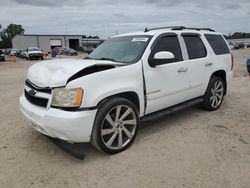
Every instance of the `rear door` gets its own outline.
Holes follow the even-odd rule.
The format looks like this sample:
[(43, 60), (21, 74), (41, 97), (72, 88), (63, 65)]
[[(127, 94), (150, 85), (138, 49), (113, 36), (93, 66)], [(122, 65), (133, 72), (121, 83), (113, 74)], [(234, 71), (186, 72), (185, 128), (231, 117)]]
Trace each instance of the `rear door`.
[(211, 73), (212, 75), (213, 69), (213, 62), (209, 54), (210, 54), (204, 44), (204, 37), (197, 33), (182, 33), (182, 35), (186, 48), (188, 59), (186, 62), (188, 65), (189, 70), (190, 88), (188, 94), (188, 98), (191, 99), (204, 95)]
[[(187, 100), (188, 95), (187, 94), (189, 86), (189, 82), (187, 62), (183, 61), (183, 56), (178, 37), (175, 33), (169, 34), (170, 33), (161, 35), (155, 40), (150, 49), (148, 49), (142, 59), (146, 86), (146, 95), (147, 99), (146, 114), (169, 107)], [(168, 51), (173, 53), (175, 57), (175, 60), (155, 67), (150, 67), (148, 63), (148, 59), (154, 57), (154, 54), (161, 51)]]

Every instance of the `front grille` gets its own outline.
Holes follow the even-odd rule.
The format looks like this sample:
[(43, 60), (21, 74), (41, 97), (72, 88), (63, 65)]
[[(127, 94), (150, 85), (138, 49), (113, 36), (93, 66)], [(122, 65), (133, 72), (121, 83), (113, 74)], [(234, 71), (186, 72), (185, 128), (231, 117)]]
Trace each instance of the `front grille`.
[(38, 53), (33, 53), (28, 55), (31, 57), (38, 57), (43, 55), (39, 53)]
[[(43, 97), (41, 97), (40, 98), (39, 93), (43, 94), (42, 93), (51, 94), (51, 88), (42, 88), (37, 86), (33, 84), (28, 80), (26, 80), (25, 83), (25, 85), (29, 88), (31, 89), (27, 91), (25, 88), (24, 92), (25, 96), (28, 101), (33, 104), (41, 107), (47, 107), (48, 101), (49, 101), (49, 97), (47, 98), (43, 98), (45, 97), (42, 95)], [(30, 90), (34, 90), (35, 94), (33, 95), (31, 91), (30, 93)]]
[(30, 95), (25, 89), (24, 93), (25, 91), (25, 96), (28, 101), (33, 104), (39, 106), (43, 107), (47, 107), (48, 99), (35, 97)]
[(52, 88), (47, 87), (43, 88), (35, 85), (33, 84), (28, 80), (26, 80), (25, 83), (25, 85), (32, 89), (33, 89), (40, 92), (49, 93), (50, 94), (52, 90), (50, 89)]

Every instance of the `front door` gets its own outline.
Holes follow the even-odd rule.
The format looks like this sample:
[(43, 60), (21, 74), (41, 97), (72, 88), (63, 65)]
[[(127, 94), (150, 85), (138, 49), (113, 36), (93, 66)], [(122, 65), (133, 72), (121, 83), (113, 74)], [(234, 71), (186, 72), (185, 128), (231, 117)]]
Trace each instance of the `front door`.
[[(183, 60), (183, 56), (177, 35), (163, 35), (156, 39), (152, 46), (151, 52), (148, 52), (149, 55), (142, 58), (144, 71), (146, 92), (147, 99), (146, 114), (166, 108), (185, 101), (188, 97), (189, 82), (189, 78), (187, 62)], [(155, 52), (156, 53), (160, 51), (168, 51), (173, 53), (175, 57), (175, 60), (155, 67), (150, 67), (148, 63), (148, 59), (154, 57)]]

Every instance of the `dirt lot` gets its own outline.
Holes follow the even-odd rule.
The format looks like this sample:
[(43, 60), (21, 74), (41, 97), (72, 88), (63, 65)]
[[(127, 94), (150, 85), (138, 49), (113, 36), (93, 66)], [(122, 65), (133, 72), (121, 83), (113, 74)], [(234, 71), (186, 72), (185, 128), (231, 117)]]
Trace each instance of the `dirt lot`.
[(250, 78), (245, 67), (246, 56), (250, 56), (250, 50), (233, 51), (235, 59), (235, 75), (222, 107), (217, 112), (206, 112), (197, 107), (193, 107), (171, 115), (153, 124), (142, 126), (134, 143), (127, 151), (111, 156), (100, 153), (87, 144), (82, 144), (87, 155), (84, 161), (80, 161), (69, 156), (55, 146), (46, 138), (31, 128), (19, 110), (19, 104), (18, 99), (22, 92), (27, 69), (35, 61), (29, 62), (20, 59), (16, 62), (10, 62), (0, 63), (0, 129), (0, 187), (128, 187), (191, 187), (246, 188), (250, 187), (250, 109)]

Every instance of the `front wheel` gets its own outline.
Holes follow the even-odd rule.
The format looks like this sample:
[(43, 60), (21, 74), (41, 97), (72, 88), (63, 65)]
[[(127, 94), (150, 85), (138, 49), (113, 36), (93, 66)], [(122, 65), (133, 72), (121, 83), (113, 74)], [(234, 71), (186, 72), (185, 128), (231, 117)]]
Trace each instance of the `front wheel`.
[(213, 76), (210, 80), (205, 94), (204, 97), (204, 104), (203, 102), (204, 109), (211, 111), (217, 110), (220, 106), (222, 103), (224, 97), (225, 89), (225, 83), (220, 77)]
[(97, 113), (93, 129), (92, 134), (91, 142), (97, 149), (106, 153), (113, 154), (120, 152), (126, 149), (131, 145), (134, 140), (136, 136), (139, 123), (139, 118), (138, 111), (134, 104), (127, 99), (119, 98), (114, 98), (109, 100), (102, 105), (100, 107)]

